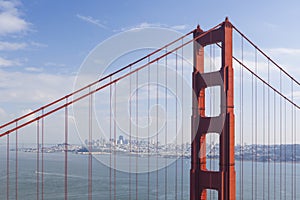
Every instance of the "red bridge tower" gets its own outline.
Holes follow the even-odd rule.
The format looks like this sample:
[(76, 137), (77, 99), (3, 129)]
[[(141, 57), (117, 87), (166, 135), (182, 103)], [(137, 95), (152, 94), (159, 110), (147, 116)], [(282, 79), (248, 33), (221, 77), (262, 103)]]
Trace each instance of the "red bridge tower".
[[(236, 197), (236, 182), (234, 152), (234, 130), (235, 126), (234, 119), (234, 85), (233, 81), (234, 77), (232, 63), (232, 25), (226, 17), (221, 27), (206, 34), (198, 26), (194, 33), (194, 38), (202, 34), (204, 35), (195, 41), (194, 48), (194, 61), (193, 84), (193, 89), (198, 101), (193, 101), (192, 128), (192, 153), (190, 177), (190, 200), (206, 200), (206, 189), (218, 190), (218, 200), (234, 200)], [(206, 167), (206, 133), (219, 133), (220, 148), (219, 171), (208, 171)], [(221, 42), (222, 56), (222, 65), (219, 71), (204, 73), (204, 46), (215, 44)], [(205, 107), (205, 89), (214, 86), (220, 86), (221, 96), (220, 115), (213, 117), (206, 116)]]

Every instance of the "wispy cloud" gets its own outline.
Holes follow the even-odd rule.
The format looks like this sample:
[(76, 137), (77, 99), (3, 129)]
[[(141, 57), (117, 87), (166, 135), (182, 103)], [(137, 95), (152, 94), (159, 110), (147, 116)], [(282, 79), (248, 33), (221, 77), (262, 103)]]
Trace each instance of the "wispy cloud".
[(300, 61), (300, 48), (289, 48), (281, 47), (279, 48), (274, 48), (268, 49), (266, 50), (267, 54), (268, 54), (278, 62), (283, 68), (294, 76), (300, 75), (300, 70), (298, 66)]
[(0, 118), (6, 117), (7, 114), (4, 109), (0, 107)]
[[(1, 94), (0, 103), (0, 124), (4, 123), (29, 112), (43, 105), (63, 96), (72, 91), (75, 76), (70, 74), (66, 75), (56, 74), (38, 73), (32, 73), (21, 71), (6, 71), (0, 69), (0, 90)], [(52, 126), (49, 130), (55, 134), (50, 138), (50, 141), (55, 143), (60, 141), (60, 137), (58, 129), (61, 127), (59, 126)], [(31, 142), (31, 134), (33, 131), (29, 125), (27, 128), (23, 129), (24, 133), (24, 137), (20, 136), (20, 141), (27, 142)], [(55, 117), (50, 117), (48, 123), (51, 124), (59, 124), (62, 119), (58, 113)], [(31, 115), (28, 119), (33, 119)], [(74, 141), (78, 142), (77, 137)]]
[(187, 25), (181, 24), (183, 25), (178, 25), (172, 26), (169, 28), (176, 30), (185, 30), (189, 27)]
[[(188, 27), (188, 25), (180, 24), (182, 25), (174, 25), (172, 26), (164, 24), (158, 23), (153, 23), (143, 22), (134, 26), (126, 27), (122, 28), (121, 31), (134, 30), (134, 29), (147, 28), (155, 27), (158, 28), (168, 28), (173, 29), (178, 31), (187, 29)], [(115, 32), (117, 32), (116, 30)]]
[(64, 64), (52, 62), (48, 62), (44, 63), (44, 66), (51, 67), (66, 67), (66, 65)]
[(37, 42), (14, 42), (0, 41), (0, 51), (14, 51), (19, 50), (28, 49), (35, 48), (33, 49), (40, 48), (44, 48), (48, 45)]
[(158, 27), (162, 27), (162, 25), (158, 23), (153, 23), (143, 22), (141, 23), (133, 26), (125, 27), (121, 28), (121, 30), (115, 30), (115, 32), (121, 31), (125, 31), (138, 29), (143, 28)]
[[(23, 72), (12, 72), (0, 70), (0, 76), (3, 78), (0, 81), (0, 86), (1, 94), (6, 95), (5, 98), (1, 98), (0, 102), (5, 103), (23, 103), (34, 104), (38, 103), (40, 105), (41, 102), (46, 103), (67, 93), (72, 90), (72, 85), (74, 80), (74, 76), (70, 75), (64, 75), (41, 73), (37, 74), (33, 73)], [(24, 88), (28, 88), (25, 91)]]
[(46, 44), (41, 43), (32, 41), (31, 43), (30, 41), (30, 44), (31, 46), (41, 48), (48, 47), (48, 45)]
[(143, 22), (137, 25), (132, 27), (133, 28), (142, 28), (157, 27), (163, 27), (163, 25), (159, 23), (153, 23)]
[(41, 72), (44, 70), (42, 68), (30, 67), (26, 67), (25, 70), (31, 72)]
[(293, 93), (293, 96), (294, 98), (299, 100), (300, 98), (300, 91), (297, 91)]
[(30, 25), (31, 24), (21, 17), (21, 14), (18, 8), (18, 6), (21, 4), (17, 1), (2, 1), (4, 0), (0, 1), (0, 35), (4, 36), (5, 35), (13, 34), (28, 31), (30, 26)]
[(7, 58), (0, 57), (0, 67), (7, 67), (16, 66), (20, 66), (21, 64), (19, 61), (6, 59)]
[(104, 29), (107, 29), (107, 27), (101, 23), (98, 19), (94, 19), (93, 17), (89, 16), (84, 16), (80, 14), (75, 15), (80, 19), (84, 21), (95, 25), (100, 27)]
[(296, 56), (296, 55), (300, 55), (300, 49), (292, 48), (272, 48), (274, 49), (269, 49), (269, 52), (273, 54), (281, 54), (279, 55), (286, 54)]
[(27, 44), (23, 42), (21, 43), (15, 43), (0, 41), (0, 51), (13, 51), (23, 49), (27, 47)]
[(271, 29), (277, 29), (281, 27), (277, 24), (268, 22), (263, 23), (265, 24), (265, 26)]

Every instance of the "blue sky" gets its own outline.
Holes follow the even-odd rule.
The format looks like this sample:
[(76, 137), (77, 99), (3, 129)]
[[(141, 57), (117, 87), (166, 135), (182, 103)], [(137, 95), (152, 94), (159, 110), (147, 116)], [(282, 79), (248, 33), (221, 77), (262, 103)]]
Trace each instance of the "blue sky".
[[(75, 78), (80, 66), (90, 51), (99, 43), (116, 34), (133, 28), (146, 27), (158, 27), (169, 28), (184, 33), (188, 32), (200, 24), (204, 31), (221, 22), (228, 16), (231, 22), (253, 40), (260, 47), (271, 54), (277, 61), (291, 69), (300, 66), (295, 64), (300, 63), (300, 40), (299, 33), (300, 1), (237, 1), (173, 1), (169, 0), (163, 1), (103, 1), (91, 0), (87, 1), (73, 0), (60, 1), (56, 0), (4, 1), (0, 0), (0, 77), (0, 90), (2, 94), (0, 108), (0, 121), (4, 122), (34, 109), (71, 91)], [(300, 75), (298, 69), (296, 75)]]
[[(191, 1), (186, 3), (170, 1), (123, 1), (115, 2), (91, 1), (85, 2), (77, 0), (73, 1), (45, 1), (33, 0), (27, 1), (13, 2), (16, 16), (22, 20), (25, 24), (14, 31), (1, 34), (1, 41), (20, 44), (19, 50), (1, 51), (1, 57), (12, 61), (11, 68), (18, 70), (25, 69), (30, 70), (43, 70), (51, 72), (61, 71), (67, 73), (76, 72), (82, 61), (93, 47), (110, 36), (129, 28), (143, 26), (163, 26), (173, 28), (184, 33), (199, 24), (206, 29), (224, 20), (225, 16), (229, 16), (232, 22), (263, 48), (296, 48), (300, 41), (298, 34), (297, 21), (300, 17), (298, 1), (257, 1), (216, 1), (212, 2), (204, 1)], [(13, 63), (20, 65), (14, 68)]]
[[(170, 1), (125, 1), (115, 2), (91, 1), (85, 2), (77, 0), (73, 1), (45, 1), (33, 0), (31, 1), (10, 1), (11, 8), (1, 8), (2, 12), (10, 11), (4, 9), (13, 9), (11, 16), (21, 20), (15, 29), (0, 31), (1, 42), (10, 43), (16, 47), (1, 47), (2, 66), (7, 64), (13, 70), (42, 71), (68, 73), (75, 73), (88, 52), (100, 42), (117, 33), (135, 27), (161, 26), (175, 29), (184, 33), (192, 29), (199, 24), (206, 29), (224, 20), (225, 16), (229, 16), (230, 20), (262, 48), (297, 48), (300, 41), (298, 34), (297, 19), (300, 19), (299, 4), (296, 0), (287, 2), (279, 1), (256, 1), (229, 1), (211, 2), (191, 1), (186, 3)], [(5, 22), (1, 22), (1, 26), (6, 26)]]

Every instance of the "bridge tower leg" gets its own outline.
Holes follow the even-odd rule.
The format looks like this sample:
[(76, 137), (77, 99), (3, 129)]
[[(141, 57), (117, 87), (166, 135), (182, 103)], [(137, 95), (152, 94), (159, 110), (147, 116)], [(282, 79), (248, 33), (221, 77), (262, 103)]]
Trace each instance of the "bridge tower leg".
[[(232, 26), (227, 17), (221, 27), (205, 34), (205, 32), (198, 27), (194, 32), (194, 38), (202, 34), (204, 35), (198, 38), (194, 45), (194, 59), (193, 84), (193, 90), (197, 97), (193, 102), (192, 125), (192, 152), (190, 178), (190, 200), (206, 200), (206, 189), (218, 190), (218, 200), (234, 200), (236, 197), (236, 182), (234, 152), (234, 86), (233, 79), (234, 77), (232, 63)], [(220, 148), (219, 171), (208, 171), (206, 167), (206, 133), (219, 133)], [(204, 47), (216, 43), (221, 43), (222, 53), (222, 65), (219, 71), (204, 73)], [(220, 95), (220, 116), (210, 117), (206, 116), (205, 111), (205, 89), (213, 86), (220, 86), (221, 93)]]

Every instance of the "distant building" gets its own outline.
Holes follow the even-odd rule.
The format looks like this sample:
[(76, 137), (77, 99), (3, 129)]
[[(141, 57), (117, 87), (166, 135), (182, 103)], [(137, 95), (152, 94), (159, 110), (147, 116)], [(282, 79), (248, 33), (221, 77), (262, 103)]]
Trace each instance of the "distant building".
[(129, 144), (129, 140), (127, 139), (125, 139), (124, 142), (125, 145), (128, 145)]
[(120, 145), (124, 144), (124, 138), (121, 134), (119, 137), (118, 144), (122, 144)]

